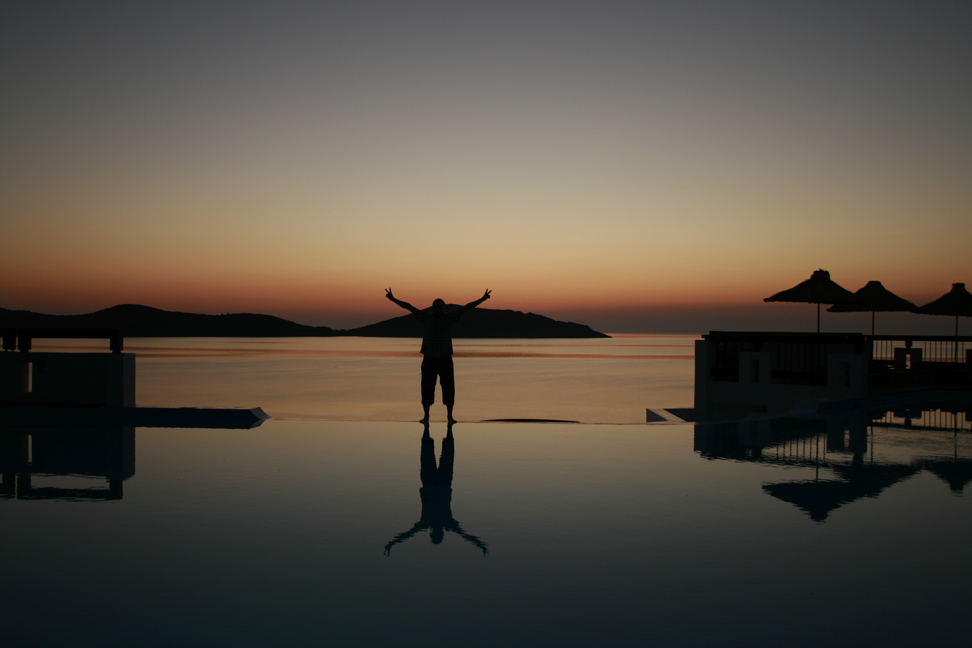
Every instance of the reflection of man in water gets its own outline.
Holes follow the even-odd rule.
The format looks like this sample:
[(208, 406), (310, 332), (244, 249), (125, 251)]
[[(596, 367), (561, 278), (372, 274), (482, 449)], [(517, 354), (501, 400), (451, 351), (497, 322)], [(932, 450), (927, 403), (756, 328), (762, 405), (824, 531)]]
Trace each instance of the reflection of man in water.
[(386, 297), (401, 307), (412, 312), (423, 325), (423, 340), (421, 352), (424, 356), (421, 371), (421, 388), (424, 416), (421, 422), (425, 423), (429, 421), (429, 410), (434, 401), (435, 387), (437, 376), (441, 385), (443, 402), (447, 407), (449, 423), (454, 423), (453, 410), (455, 395), (454, 369), (452, 358), (452, 327), (465, 312), (479, 305), (490, 297), (490, 290), (486, 290), (485, 294), (479, 299), (469, 303), (450, 313), (445, 312), (445, 302), (440, 299), (434, 300), (431, 312), (419, 310), (410, 304), (395, 298), (390, 288), (386, 292)]
[(475, 536), (464, 532), (458, 521), (452, 517), (451, 503), (454, 456), (454, 440), (452, 432), (452, 424), (449, 424), (447, 435), (442, 442), (441, 456), (437, 468), (434, 453), (434, 442), (429, 433), (429, 427), (426, 422), (421, 442), (420, 473), (422, 485), (420, 492), (422, 511), (420, 520), (409, 530), (399, 534), (385, 546), (385, 554), (390, 555), (391, 549), (394, 545), (405, 541), (420, 531), (429, 530), (431, 542), (439, 544), (443, 541), (445, 531), (451, 531), (479, 548), (485, 556), (488, 552), (486, 543)]

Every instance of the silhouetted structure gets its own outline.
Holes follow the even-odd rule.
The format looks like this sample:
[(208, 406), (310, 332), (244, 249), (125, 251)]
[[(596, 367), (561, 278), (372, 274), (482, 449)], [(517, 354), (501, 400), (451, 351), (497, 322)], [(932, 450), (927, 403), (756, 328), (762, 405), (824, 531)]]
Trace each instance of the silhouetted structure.
[[(968, 434), (972, 415), (969, 403), (919, 403), (899, 411), (877, 410), (869, 413), (859, 410), (825, 417), (764, 419), (724, 423), (696, 424), (694, 448), (703, 458), (766, 463), (791, 468), (813, 468), (815, 478), (765, 484), (761, 487), (767, 494), (796, 506), (817, 522), (823, 522), (837, 508), (862, 498), (875, 497), (891, 486), (927, 470), (947, 483), (951, 492), (960, 495), (966, 485), (972, 481), (972, 457), (962, 455), (959, 449), (959, 435)], [(896, 428), (895, 434), (887, 437), (896, 449), (889, 458), (874, 458), (874, 430)], [(942, 435), (951, 433), (953, 442), (951, 456), (942, 452)], [(908, 429), (914, 435), (903, 441), (897, 430)], [(910, 460), (901, 458), (906, 451), (912, 455)]]
[[(136, 408), (135, 355), (122, 352), (124, 340), (119, 329), (2, 329), (3, 352), (0, 356), (0, 426), (39, 425), (150, 427), (170, 427), (247, 428), (256, 427), (269, 417), (259, 408), (243, 409), (229, 408)], [(31, 351), (33, 338), (63, 339), (92, 338), (109, 339), (112, 353), (40, 353)]]
[(871, 334), (875, 335), (875, 312), (917, 312), (917, 306), (909, 301), (902, 298), (889, 291), (878, 281), (869, 281), (866, 285), (854, 293), (857, 303), (838, 303), (830, 307), (827, 312), (872, 312), (872, 329)]
[(831, 280), (829, 272), (825, 270), (819, 269), (813, 272), (811, 278), (790, 289), (782, 291), (764, 299), (764, 302), (785, 302), (812, 303), (817, 305), (817, 332), (820, 333), (820, 304), (854, 303), (856, 299), (854, 294), (840, 286)]
[(797, 403), (814, 400), (859, 398), (868, 395), (868, 348), (865, 337), (859, 334), (728, 332), (713, 331), (695, 342), (695, 410), (699, 419), (707, 419), (765, 413), (780, 413), (788, 411)]
[[(130, 353), (122, 353), (123, 337), (117, 329), (4, 329), (3, 334), (4, 353), (0, 355), (0, 404), (34, 406), (135, 407), (135, 355)], [(104, 338), (110, 340), (111, 353), (40, 353), (31, 351), (33, 338)], [(10, 353), (16, 347), (20, 353)]]
[[(14, 498), (22, 500), (52, 499), (74, 501), (118, 500), (123, 498), (123, 481), (135, 474), (135, 428), (107, 427), (28, 427), (0, 429), (0, 498)], [(34, 477), (44, 478), (51, 476), (103, 477), (108, 483), (107, 489), (49, 486), (35, 483)]]
[(953, 283), (951, 291), (941, 297), (921, 307), (918, 311), (921, 314), (955, 316), (955, 336), (958, 337), (958, 321), (960, 316), (972, 317), (972, 295), (966, 289), (964, 283)]
[(968, 389), (972, 384), (972, 337), (928, 336), (893, 336), (826, 333), (733, 332), (712, 331), (695, 342), (695, 420), (710, 420), (770, 413), (782, 414), (799, 405), (803, 410), (814, 403), (866, 398), (908, 393), (918, 389)]
[(476, 536), (465, 532), (458, 521), (454, 518), (451, 509), (452, 485), (455, 453), (452, 423), (448, 425), (447, 436), (443, 439), (441, 456), (437, 467), (434, 452), (434, 440), (430, 437), (429, 424), (425, 423), (421, 442), (420, 465), (422, 511), (420, 519), (411, 529), (397, 535), (385, 545), (384, 552), (389, 556), (392, 547), (407, 540), (421, 531), (429, 531), (431, 541), (439, 545), (444, 539), (445, 532), (452, 532), (479, 548), (484, 555), (488, 554), (487, 544)]

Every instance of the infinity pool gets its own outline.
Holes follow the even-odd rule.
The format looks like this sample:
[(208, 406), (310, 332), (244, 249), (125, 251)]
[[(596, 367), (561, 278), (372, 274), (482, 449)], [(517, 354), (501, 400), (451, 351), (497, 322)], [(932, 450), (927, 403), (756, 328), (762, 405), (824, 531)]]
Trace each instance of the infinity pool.
[(967, 615), (972, 603), (972, 507), (965, 491), (972, 480), (972, 435), (962, 413), (942, 424), (887, 418), (869, 425), (863, 437), (830, 422), (781, 420), (728, 426), (459, 423), (455, 426), (400, 423), (274, 420), (250, 430), (81, 428), (0, 429), (2, 472), (0, 562), (5, 643), (12, 646), (454, 646), (728, 645), (732, 646), (967, 645)]

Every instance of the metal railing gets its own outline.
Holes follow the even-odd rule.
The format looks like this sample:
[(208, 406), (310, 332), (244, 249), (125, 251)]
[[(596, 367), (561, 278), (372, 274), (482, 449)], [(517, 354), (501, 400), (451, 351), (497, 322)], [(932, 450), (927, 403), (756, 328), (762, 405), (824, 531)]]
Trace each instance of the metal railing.
[(774, 384), (827, 385), (828, 355), (833, 354), (862, 354), (870, 361), (872, 378), (879, 383), (935, 379), (941, 382), (967, 384), (972, 370), (972, 336), (879, 335), (751, 332), (711, 332), (701, 337), (709, 342), (712, 355), (710, 379), (720, 382), (738, 382), (740, 378), (740, 354), (744, 352), (764, 352), (770, 355), (770, 382)]
[[(916, 351), (920, 351), (920, 363), (972, 363), (972, 336), (911, 336), (873, 335), (866, 337), (871, 346), (871, 359), (880, 362), (892, 363), (904, 356), (918, 358)], [(895, 352), (899, 349), (908, 350), (904, 352)]]
[(885, 411), (878, 417), (872, 418), (871, 425), (880, 427), (940, 431), (952, 432), (965, 431), (972, 431), (972, 405), (953, 405), (931, 410), (921, 409), (902, 409)]
[(833, 353), (850, 354), (863, 354), (867, 352), (865, 337), (859, 334), (730, 332), (711, 332), (701, 337), (711, 342), (714, 360), (710, 375), (713, 380), (723, 382), (739, 382), (739, 357), (741, 352), (769, 352), (773, 361), (770, 367), (771, 384), (825, 385), (827, 381), (827, 370), (828, 356)]

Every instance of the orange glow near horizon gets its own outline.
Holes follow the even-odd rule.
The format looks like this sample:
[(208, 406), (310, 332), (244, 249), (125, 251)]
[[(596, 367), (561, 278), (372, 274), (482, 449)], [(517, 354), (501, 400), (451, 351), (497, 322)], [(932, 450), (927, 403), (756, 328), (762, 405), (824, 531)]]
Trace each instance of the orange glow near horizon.
[(853, 291), (875, 278), (899, 295), (920, 303), (940, 295), (969, 271), (962, 237), (947, 237), (917, 244), (909, 232), (916, 227), (904, 218), (875, 229), (868, 218), (844, 224), (845, 238), (835, 241), (821, 221), (796, 219), (776, 226), (768, 213), (722, 226), (719, 221), (689, 222), (683, 217), (639, 220), (616, 214), (559, 222), (522, 213), (517, 218), (444, 221), (428, 217), (405, 223), (390, 219), (355, 226), (289, 219), (245, 222), (234, 228), (199, 213), (194, 225), (173, 223), (161, 210), (148, 222), (109, 220), (94, 213), (51, 227), (54, 214), (4, 225), (9, 234), (0, 243), (5, 271), (0, 279), (1, 307), (64, 312), (65, 308), (90, 309), (129, 302), (205, 312), (241, 311), (326, 313), (380, 312), (384, 287), (390, 286), (402, 297), (422, 304), (440, 296), (450, 301), (472, 300), (487, 286), (495, 291), (491, 305), (525, 310), (750, 304), (806, 279), (818, 266), (830, 270), (835, 281)]
[[(612, 274), (584, 277), (564, 271), (560, 278), (542, 274), (529, 282), (507, 276), (470, 276), (469, 280), (458, 276), (437, 282), (409, 276), (395, 277), (393, 272), (385, 282), (348, 279), (345, 283), (319, 280), (290, 280), (283, 274), (264, 276), (252, 272), (238, 278), (181, 272), (144, 278), (133, 272), (114, 277), (108, 272), (75, 273), (75, 281), (63, 281), (55, 275), (18, 278), (17, 282), (0, 281), (0, 288), (5, 297), (4, 307), (59, 314), (85, 313), (122, 303), (137, 303), (170, 310), (215, 314), (231, 312), (256, 312), (276, 315), (304, 323), (342, 328), (369, 323), (402, 314), (398, 308), (384, 299), (384, 287), (392, 287), (398, 297), (423, 308), (440, 296), (450, 303), (464, 303), (478, 297), (487, 286), (494, 296), (484, 307), (535, 312), (542, 314), (581, 311), (630, 311), (714, 309), (761, 305), (764, 297), (807, 279), (811, 271), (774, 272), (761, 279), (721, 276), (713, 269), (713, 280), (706, 285), (704, 277), (690, 276), (681, 281), (651, 282), (637, 277), (625, 282), (614, 280)], [(922, 282), (939, 277), (890, 277), (879, 277), (886, 287), (920, 305), (948, 291), (952, 282), (940, 277), (937, 287)], [(866, 271), (840, 273), (830, 268), (833, 279), (853, 291), (875, 277)], [(779, 307), (768, 306), (765, 313), (771, 318)]]
[[(76, 7), (71, 17), (25, 4), (22, 10), (32, 29), (7, 28), (0, 75), (9, 90), (0, 101), (0, 307), (55, 313), (87, 312), (125, 302), (202, 313), (259, 312), (340, 328), (398, 314), (383, 289), (421, 306), (438, 297), (463, 303), (492, 288), (490, 306), (542, 313), (582, 313), (749, 307), (808, 278), (819, 267), (851, 291), (872, 280), (919, 304), (945, 293), (953, 282), (972, 281), (967, 246), (972, 199), (972, 138), (965, 101), (967, 35), (948, 9), (898, 15), (889, 7), (883, 23), (806, 6), (779, 10), (739, 7), (700, 12), (674, 5), (662, 13), (636, 2), (583, 8), (565, 6), (532, 28), (512, 8), (494, 7), (485, 22), (473, 7), (446, 12), (394, 4), (377, 13), (350, 3), (340, 11), (309, 6), (278, 15), (273, 33), (244, 9), (220, 9), (239, 30), (197, 30), (172, 7), (153, 15)], [(900, 34), (918, 24), (935, 39), (902, 42)]]

